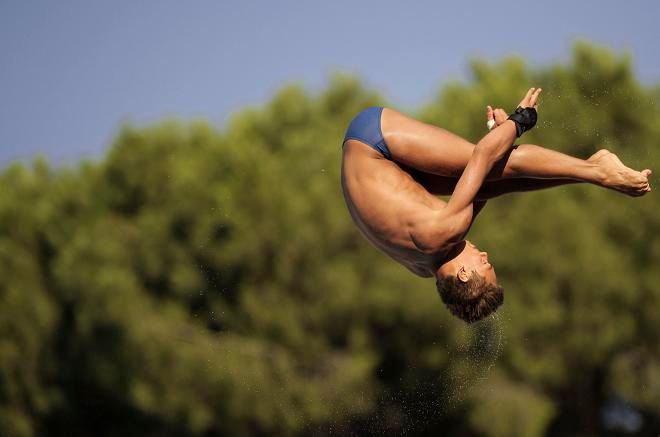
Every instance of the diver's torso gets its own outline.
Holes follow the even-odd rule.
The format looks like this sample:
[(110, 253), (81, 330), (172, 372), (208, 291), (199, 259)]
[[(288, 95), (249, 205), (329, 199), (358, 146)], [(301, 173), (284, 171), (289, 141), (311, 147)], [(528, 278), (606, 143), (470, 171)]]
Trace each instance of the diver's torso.
[(417, 248), (410, 235), (410, 217), (421, 208), (441, 209), (445, 206), (444, 202), (430, 194), (395, 162), (386, 159), (375, 150), (358, 141), (350, 140), (344, 145), (342, 165), (342, 189), (351, 216), (362, 233), (372, 244), (419, 276), (432, 277), (446, 254), (442, 253), (431, 255), (425, 254)]

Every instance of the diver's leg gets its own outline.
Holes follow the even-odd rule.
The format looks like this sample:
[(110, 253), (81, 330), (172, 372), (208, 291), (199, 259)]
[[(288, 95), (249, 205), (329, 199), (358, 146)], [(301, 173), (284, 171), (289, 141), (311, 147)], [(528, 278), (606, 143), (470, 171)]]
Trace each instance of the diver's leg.
[[(603, 149), (595, 153), (585, 160), (586, 164), (597, 164), (604, 172), (606, 181), (599, 185), (633, 196), (640, 196), (652, 190), (647, 181), (652, 171), (647, 169), (638, 172), (628, 168), (612, 153)], [(550, 178), (528, 177), (514, 177), (503, 178), (485, 181), (477, 196), (479, 200), (489, 199), (508, 193), (531, 191), (588, 181), (574, 177), (554, 177)], [(410, 167), (404, 167), (416, 181), (423, 185), (430, 193), (440, 195), (450, 195), (454, 190), (459, 178), (438, 175), (421, 171)], [(520, 159), (525, 159), (523, 154)]]
[[(509, 193), (535, 191), (570, 184), (580, 183), (581, 181), (574, 179), (562, 179), (558, 178), (550, 179), (528, 178), (508, 178), (496, 180), (487, 181), (483, 184), (476, 197), (477, 200), (488, 200)], [(414, 170), (407, 170), (415, 180), (425, 187), (428, 192), (435, 195), (452, 195), (459, 178), (442, 176), (437, 175)]]
[[(392, 154), (392, 160), (421, 171), (442, 176), (460, 177), (472, 154), (474, 144), (447, 130), (421, 122), (386, 107), (382, 116), (381, 126), (385, 140)], [(507, 155), (495, 165), (486, 180), (527, 177), (536, 178), (568, 178), (591, 183), (602, 184), (604, 176), (600, 165), (555, 151), (531, 144), (522, 144), (509, 151)]]
[(581, 181), (574, 179), (548, 179), (526, 178), (509, 178), (488, 182), (483, 185), (477, 196), (477, 200), (485, 200), (494, 198), (506, 194), (516, 192), (525, 192), (536, 191), (560, 186), (570, 184), (580, 183)]

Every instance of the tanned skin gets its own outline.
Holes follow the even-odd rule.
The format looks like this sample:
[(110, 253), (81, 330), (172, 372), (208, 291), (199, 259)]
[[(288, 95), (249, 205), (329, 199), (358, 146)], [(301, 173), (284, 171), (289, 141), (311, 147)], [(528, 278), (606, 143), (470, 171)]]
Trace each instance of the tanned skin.
[[(516, 138), (516, 128), (503, 109), (487, 107), (487, 117), (496, 121), (496, 126), (475, 145), (444, 129), (420, 122), (390, 108), (382, 111), (381, 129), (393, 159), (387, 160), (376, 150), (357, 140), (347, 140), (343, 148), (342, 171), (342, 189), (352, 218), (365, 237), (378, 248), (419, 276), (440, 278), (453, 275), (466, 282), (474, 270), (494, 285), (497, 281), (494, 268), (489, 262), (487, 253), (479, 251), (474, 244), (464, 239), (478, 213), (489, 199), (506, 193), (537, 190), (571, 183), (588, 183), (607, 188), (635, 197), (644, 195), (651, 190), (648, 181), (651, 170), (636, 171), (625, 166), (615, 155), (604, 149), (584, 160), (530, 144), (513, 145)], [(541, 89), (531, 88), (518, 106), (536, 108)], [(436, 196), (450, 194), (450, 199), (447, 203)]]

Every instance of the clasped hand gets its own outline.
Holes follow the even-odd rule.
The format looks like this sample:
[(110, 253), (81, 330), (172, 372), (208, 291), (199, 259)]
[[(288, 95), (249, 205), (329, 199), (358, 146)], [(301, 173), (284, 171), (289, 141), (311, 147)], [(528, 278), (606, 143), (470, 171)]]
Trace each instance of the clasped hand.
[[(501, 108), (497, 108), (493, 109), (489, 104), (487, 107), (487, 118), (490, 131), (491, 130), (504, 123), (508, 119), (509, 115), (506, 111)], [(530, 88), (526, 95), (521, 101), (518, 106), (523, 108), (532, 107), (538, 111), (538, 99), (542, 89), (540, 88)], [(493, 120), (494, 124), (489, 121)]]

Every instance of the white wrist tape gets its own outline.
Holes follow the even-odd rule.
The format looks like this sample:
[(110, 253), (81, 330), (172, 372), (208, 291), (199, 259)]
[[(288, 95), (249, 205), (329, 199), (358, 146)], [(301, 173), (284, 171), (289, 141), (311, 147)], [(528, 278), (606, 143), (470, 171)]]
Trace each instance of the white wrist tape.
[(496, 123), (494, 119), (492, 119), (487, 121), (487, 126), (489, 130), (492, 130)]

